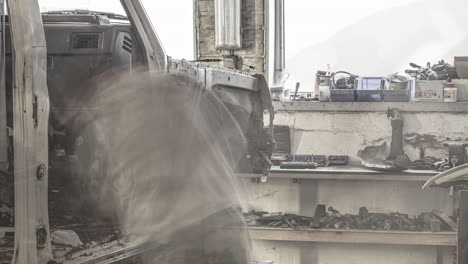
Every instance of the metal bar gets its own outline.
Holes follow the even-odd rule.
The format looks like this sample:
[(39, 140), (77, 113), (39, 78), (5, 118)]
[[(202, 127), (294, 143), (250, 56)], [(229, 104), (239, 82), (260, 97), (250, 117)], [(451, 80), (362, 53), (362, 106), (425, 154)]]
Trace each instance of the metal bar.
[(435, 102), (354, 102), (300, 102), (297, 101), (293, 104), (282, 102), (273, 102), (276, 112), (323, 112), (342, 113), (354, 115), (358, 112), (381, 112), (385, 113), (390, 108), (398, 108), (404, 113), (468, 113), (468, 103), (464, 102), (450, 103), (451, 104)]
[(8, 0), (8, 7), (12, 42), (13, 64), (13, 131), (14, 149), (15, 235), (13, 264), (47, 264), (52, 258), (48, 211), (48, 174), (47, 170), (48, 158), (48, 134), (49, 108), (49, 98), (46, 80), (47, 58), (45, 35), (38, 2), (37, 0)]
[(285, 66), (285, 30), (284, 26), (285, 22), (284, 17), (284, 0), (275, 0), (275, 38), (274, 69), (274, 85), (279, 85), (280, 84)]
[[(392, 181), (415, 182), (424, 182), (439, 173), (435, 171), (424, 171), (410, 170), (398, 172), (389, 172), (375, 171), (359, 167), (347, 166), (342, 166), (340, 167), (326, 167), (314, 169), (302, 170), (296, 170), (280, 169), (277, 167), (272, 167), (270, 175), (267, 177), (270, 179), (293, 179), (316, 180), (349, 180), (354, 181), (358, 180), (363, 181)], [(247, 178), (254, 178), (259, 177), (262, 175), (254, 174), (239, 174), (240, 177)]]
[(266, 78), (268, 84), (270, 84), (270, 75), (271, 77), (270, 68), (270, 37), (270, 1), (272, 0), (264, 0), (264, 47), (265, 67), (264, 72), (265, 80)]
[(459, 208), (458, 230), (457, 237), (457, 264), (468, 264), (468, 191), (464, 190), (459, 192), (460, 199), (459, 202), (460, 207)]
[(193, 37), (194, 45), (193, 43), (194, 55), (194, 60), (199, 60), (199, 38), (200, 22), (199, 15), (200, 17), (199, 8), (199, 0), (193, 0), (193, 31)]
[(8, 138), (7, 119), (6, 96), (6, 74), (5, 70), (6, 50), (5, 25), (5, 0), (1, 0), (0, 2), (1, 28), (1, 37), (0, 48), (1, 52), (0, 65), (0, 169), (6, 170), (8, 166)]

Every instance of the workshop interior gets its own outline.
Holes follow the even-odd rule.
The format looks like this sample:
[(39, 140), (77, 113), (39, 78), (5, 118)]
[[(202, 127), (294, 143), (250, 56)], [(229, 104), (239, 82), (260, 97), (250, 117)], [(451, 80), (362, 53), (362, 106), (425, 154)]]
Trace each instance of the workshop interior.
[[(220, 0), (174, 1), (171, 5), (187, 6), (193, 15), (186, 31), (176, 32), (181, 14), (174, 14), (162, 24), (155, 17), (170, 4), (147, 0), (58, 1), (52, 0), (0, 0), (0, 264), (376, 264), (468, 264), (468, 41), (467, 0), (427, 1), (350, 1)], [(179, 58), (168, 53), (176, 48), (165, 44), (166, 34), (189, 47), (193, 57)]]

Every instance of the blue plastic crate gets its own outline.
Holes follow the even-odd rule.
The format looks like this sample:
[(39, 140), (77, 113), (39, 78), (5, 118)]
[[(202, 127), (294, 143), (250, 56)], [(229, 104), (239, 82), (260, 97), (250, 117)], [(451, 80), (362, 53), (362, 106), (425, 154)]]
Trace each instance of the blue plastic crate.
[(356, 78), (354, 87), (356, 91), (356, 100), (362, 102), (375, 102), (382, 101), (383, 95), (382, 91), (388, 83), (388, 79), (381, 77), (360, 77)]
[(382, 93), (383, 97), (383, 101), (388, 102), (409, 102), (411, 98), (411, 91), (408, 89), (402, 89), (398, 90), (383, 90)]
[(330, 97), (332, 102), (353, 102), (357, 99), (355, 99), (356, 95), (355, 90), (351, 89), (331, 89), (330, 92)]

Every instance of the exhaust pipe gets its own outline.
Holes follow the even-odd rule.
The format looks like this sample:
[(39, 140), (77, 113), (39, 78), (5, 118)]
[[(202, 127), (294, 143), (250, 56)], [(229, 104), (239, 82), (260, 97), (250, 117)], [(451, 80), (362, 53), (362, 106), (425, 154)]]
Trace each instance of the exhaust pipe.
[(274, 86), (282, 86), (283, 72), (285, 68), (285, 29), (284, 27), (285, 23), (284, 8), (284, 0), (275, 0), (275, 31), (274, 54)]

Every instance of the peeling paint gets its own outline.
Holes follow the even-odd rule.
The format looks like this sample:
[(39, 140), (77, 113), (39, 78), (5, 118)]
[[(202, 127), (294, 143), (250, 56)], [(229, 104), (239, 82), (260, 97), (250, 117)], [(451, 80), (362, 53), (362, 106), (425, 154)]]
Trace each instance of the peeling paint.
[(264, 198), (268, 198), (276, 195), (278, 191), (277, 190), (273, 190), (275, 191), (272, 191), (260, 196), (258, 196), (254, 199), (258, 200)]

